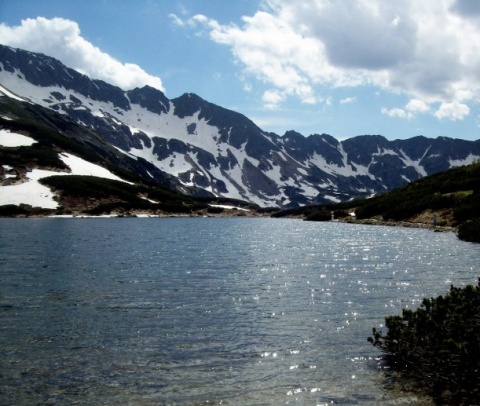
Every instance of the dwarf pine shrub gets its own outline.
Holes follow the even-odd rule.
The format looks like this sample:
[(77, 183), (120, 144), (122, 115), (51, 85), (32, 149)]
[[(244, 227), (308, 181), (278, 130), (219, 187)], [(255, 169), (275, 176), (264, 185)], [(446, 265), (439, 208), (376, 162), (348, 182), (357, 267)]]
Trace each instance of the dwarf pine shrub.
[(411, 380), (431, 393), (439, 404), (480, 404), (480, 278), (477, 287), (470, 285), (463, 288), (452, 287), (447, 295), (434, 298), (426, 298), (417, 310), (404, 309), (401, 316), (387, 316), (385, 324), (388, 330), (384, 333), (373, 328), (373, 335), (367, 339), (384, 353), (384, 360), (390, 368), (400, 372), (402, 377)]

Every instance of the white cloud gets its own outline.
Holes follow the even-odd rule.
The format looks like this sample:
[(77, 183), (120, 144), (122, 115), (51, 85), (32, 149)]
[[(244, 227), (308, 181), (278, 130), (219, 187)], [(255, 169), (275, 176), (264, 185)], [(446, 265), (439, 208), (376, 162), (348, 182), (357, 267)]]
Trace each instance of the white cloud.
[(356, 97), (348, 97), (340, 100), (340, 104), (349, 104), (354, 102), (355, 100), (356, 102)]
[(412, 99), (405, 106), (406, 110), (412, 113), (425, 113), (430, 111), (431, 109), (429, 105), (425, 102), (421, 100), (417, 99)]
[(185, 26), (185, 22), (177, 16), (174, 14), (169, 14), (169, 18), (171, 19), (173, 24), (180, 27), (184, 27)]
[[(396, 2), (381, 0), (264, 0), (261, 9), (251, 16), (244, 16), (241, 25), (223, 24), (206, 16), (196, 16), (187, 21), (190, 26), (208, 33), (211, 40), (229, 47), (244, 75), (272, 87), (286, 97), (298, 97), (302, 102), (317, 103), (326, 99), (321, 93), (336, 87), (374, 86), (393, 93), (406, 95), (413, 101), (402, 109), (384, 110), (384, 114), (409, 117), (421, 113), (432, 112), (429, 105), (442, 104), (480, 102), (480, 25), (475, 17), (480, 15), (479, 2), (471, 0), (405, 0)], [(444, 117), (446, 107), (439, 110), (437, 117)], [(453, 117), (464, 117), (466, 109), (461, 111)]]
[(413, 117), (413, 114), (401, 108), (391, 108), (393, 109), (381, 108), (381, 113), (390, 117), (400, 118), (404, 118), (409, 119)]
[(279, 104), (285, 100), (285, 96), (282, 92), (275, 90), (269, 90), (265, 91), (262, 98), (265, 104), (265, 108), (273, 110), (278, 108)]
[(441, 119), (445, 118), (454, 121), (459, 120), (463, 120), (465, 116), (469, 115), (470, 111), (469, 107), (465, 104), (464, 104), (455, 101), (450, 103), (442, 103), (439, 108), (434, 114), (437, 118)]
[(384, 108), (381, 109), (381, 113), (390, 117), (409, 119), (411, 119), (420, 114), (426, 113), (431, 111), (431, 107), (423, 101), (418, 99), (412, 99), (402, 108), (394, 108), (390, 109)]
[(40, 52), (58, 59), (67, 66), (72, 68), (95, 79), (100, 79), (126, 90), (147, 85), (165, 91), (160, 78), (149, 74), (136, 64), (128, 63), (122, 63), (96, 47), (81, 36), (80, 29), (76, 22), (61, 18), (46, 19), (42, 17), (33, 19), (26, 19), (22, 21), (20, 26), (11, 27), (5, 24), (0, 24), (0, 36), (2, 44), (24, 49), (34, 52)]
[(234, 25), (222, 25), (217, 22), (202, 15), (197, 15), (184, 24), (190, 25), (194, 24), (198, 27), (206, 29), (211, 39), (218, 43), (230, 46), (235, 59), (245, 67), (245, 74), (265, 83), (273, 85), (278, 92), (268, 92), (264, 99), (271, 105), (271, 101), (274, 94), (276, 100), (280, 100), (279, 94), (283, 95), (282, 99), (294, 95), (300, 98), (302, 102), (310, 104), (316, 103), (317, 99), (310, 78), (314, 70), (313, 65), (323, 63), (316, 59), (316, 55), (321, 55), (320, 51), (314, 51), (319, 44), (314, 41), (307, 40), (270, 14), (259, 10), (254, 17), (243, 17), (245, 25), (244, 30)]

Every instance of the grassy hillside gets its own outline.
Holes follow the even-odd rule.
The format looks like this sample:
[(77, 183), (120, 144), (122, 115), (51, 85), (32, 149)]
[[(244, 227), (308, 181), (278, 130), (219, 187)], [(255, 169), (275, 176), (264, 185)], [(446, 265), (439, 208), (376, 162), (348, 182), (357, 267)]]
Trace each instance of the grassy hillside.
[[(325, 206), (313, 206), (279, 212), (275, 216), (301, 216), (307, 220), (318, 221), (331, 219), (330, 213), (334, 212), (335, 218), (343, 218), (349, 221), (371, 223), (394, 222), (401, 222), (412, 225), (425, 225), (443, 227), (453, 227), (458, 229), (459, 238), (469, 241), (480, 242), (480, 161), (471, 165), (461, 167), (426, 177), (395, 190), (372, 198)], [(349, 212), (355, 212), (355, 219), (348, 215)]]

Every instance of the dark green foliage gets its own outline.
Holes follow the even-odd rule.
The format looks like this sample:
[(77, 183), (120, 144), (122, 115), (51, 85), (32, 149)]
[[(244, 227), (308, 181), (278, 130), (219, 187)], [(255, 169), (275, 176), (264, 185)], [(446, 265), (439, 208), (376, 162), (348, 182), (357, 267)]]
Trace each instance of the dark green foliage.
[(87, 214), (94, 215), (110, 214), (115, 211), (119, 212), (126, 213), (130, 212), (136, 209), (139, 210), (148, 210), (154, 208), (153, 204), (146, 201), (133, 203), (131, 202), (117, 202), (100, 204), (92, 209), (86, 211)]
[[(132, 185), (124, 182), (90, 176), (68, 175), (70, 176), (52, 176), (39, 181), (60, 193), (60, 200), (71, 198), (81, 198), (93, 201), (94, 207), (85, 212), (92, 215), (109, 214), (113, 212), (149, 211), (154, 212), (158, 211), (176, 214), (186, 214), (205, 209), (208, 207), (207, 203), (199, 202), (194, 198), (177, 194), (161, 187), (149, 187), (142, 185)], [(144, 199), (139, 196), (148, 196), (153, 202)]]
[[(83, 146), (78, 142), (61, 134), (63, 122), (59, 121), (51, 124), (56, 128), (58, 124), (58, 129), (55, 130), (44, 124), (38, 122), (36, 117), (15, 120), (14, 121), (0, 120), (0, 125), (4, 126), (15, 132), (26, 134), (37, 141), (38, 143), (26, 148), (35, 148), (41, 146), (41, 148), (46, 149), (58, 148), (75, 154), (83, 157), (83, 158), (92, 162), (98, 162), (98, 157)], [(21, 110), (20, 115), (25, 116), (26, 112)], [(65, 166), (61, 160), (62, 167)], [(69, 123), (70, 126), (75, 124)]]
[(348, 212), (343, 210), (335, 210), (334, 213), (334, 218), (336, 219), (340, 219), (345, 218), (349, 216)]
[(253, 209), (257, 210), (258, 213), (267, 214), (271, 214), (272, 216), (273, 217), (275, 213), (278, 213), (278, 208), (274, 207), (264, 207), (266, 208), (253, 207)]
[[(355, 207), (357, 218), (362, 219), (381, 216), (386, 220), (404, 220), (427, 209), (436, 210), (454, 207), (457, 213), (456, 217), (459, 222), (472, 217), (472, 213), (476, 216), (480, 207), (480, 162), (457, 168), (420, 179), (405, 186), (372, 198), (330, 205), (327, 209), (336, 210), (347, 210)], [(311, 206), (297, 209), (295, 213), (307, 215), (319, 207)]]
[(475, 217), (479, 217), (480, 216), (480, 184), (476, 186), (479, 188), (471, 194), (465, 197), (459, 201), (454, 210), (454, 215), (456, 220), (460, 223)]
[(323, 207), (319, 209), (312, 210), (306, 215), (305, 220), (308, 221), (328, 221), (332, 220), (332, 212), (334, 219), (340, 219), (348, 217), (348, 213), (343, 210), (338, 210), (332, 211)]
[(76, 197), (93, 198), (108, 198), (114, 196), (126, 201), (138, 201), (141, 199), (137, 195), (140, 190), (138, 186), (128, 184), (124, 182), (89, 176), (70, 175), (68, 176), (53, 176), (41, 179), (40, 182), (45, 185), (61, 191), (62, 194)]
[(302, 216), (307, 217), (311, 214), (319, 210), (319, 206), (302, 206), (304, 207), (293, 208), (281, 210), (276, 212), (272, 214), (272, 217), (277, 218), (279, 218), (291, 216)]
[(25, 216), (25, 217), (32, 216), (44, 216), (53, 214), (56, 211), (53, 209), (49, 209), (38, 207), (33, 207), (29, 205), (25, 204), (16, 205), (12, 204), (0, 206), (0, 217), (15, 217), (20, 216), (18, 217)]
[[(357, 218), (361, 219), (372, 217), (378, 215), (382, 215), (385, 220), (405, 220), (414, 215), (428, 209), (435, 210), (452, 207), (456, 207), (462, 205), (464, 199), (458, 198), (455, 193), (461, 191), (474, 191), (478, 197), (480, 183), (480, 162), (472, 165), (457, 168), (431, 176), (423, 178), (406, 186), (376, 197), (369, 199), (363, 201), (357, 211)], [(472, 204), (479, 208), (480, 203), (480, 199), (476, 199), (472, 196)], [(466, 210), (461, 210), (468, 216)]]
[(476, 219), (469, 220), (462, 224), (460, 226), (458, 230), (458, 237), (464, 241), (475, 242), (480, 243), (480, 218), (474, 218)]
[(0, 216), (3, 217), (11, 217), (30, 214), (31, 210), (31, 207), (27, 207), (24, 205), (16, 206), (18, 205), (9, 204), (7, 205), (0, 206)]
[(127, 213), (133, 213), (136, 211), (153, 211), (151, 212), (159, 211), (174, 214), (190, 214), (193, 210), (191, 206), (179, 204), (163, 203), (159, 203), (157, 204), (148, 202), (143, 200), (144, 201), (132, 202), (116, 202), (99, 204), (92, 209), (86, 211), (87, 214), (94, 215), (111, 214), (112, 212)]
[(330, 210), (322, 209), (311, 213), (304, 219), (307, 221), (327, 221), (331, 220), (332, 216)]
[(329, 210), (334, 211), (335, 218), (342, 218), (338, 211), (346, 212), (355, 209), (356, 219), (361, 220), (374, 218), (378, 220), (408, 221), (424, 211), (454, 213), (453, 222), (451, 218), (437, 224), (440, 225), (459, 226), (459, 238), (469, 235), (468, 240), (478, 242), (478, 229), (476, 221), (464, 228), (461, 224), (480, 215), (480, 162), (460, 167), (420, 179), (405, 186), (372, 198), (319, 206), (308, 206), (292, 209), (282, 210), (276, 213), (271, 217), (302, 216), (306, 219), (314, 219), (318, 210)]
[(0, 163), (13, 166), (23, 166), (25, 167), (33, 165), (31, 164), (41, 167), (46, 167), (64, 169), (69, 169), (62, 160), (60, 160), (57, 153), (52, 150), (52, 149), (37, 143), (30, 146), (24, 146), (13, 148), (4, 148), (0, 147)]
[(436, 184), (427, 185), (415, 182), (403, 188), (397, 189), (386, 194), (370, 199), (363, 204), (356, 212), (357, 218), (362, 219), (371, 217), (376, 215), (380, 215), (386, 220), (394, 220), (398, 221), (405, 220), (428, 209), (435, 210), (451, 207), (454, 205), (455, 199), (454, 195), (444, 195), (438, 192), (439, 188)]
[(209, 207), (208, 206), (207, 213), (212, 214), (219, 214), (223, 212), (225, 210), (221, 207)]
[(373, 329), (373, 337), (369, 337), (369, 341), (384, 352), (386, 363), (395, 370), (401, 372), (401, 376), (416, 383), (421, 388), (428, 390), (440, 404), (480, 404), (480, 278), (477, 287), (469, 285), (464, 288), (457, 288), (452, 286), (448, 294), (436, 298), (424, 299), (421, 306), (416, 310), (404, 309), (401, 316), (389, 316), (385, 319), (388, 330), (386, 334)]
[[(148, 189), (148, 198), (152, 200), (159, 201), (172, 201), (170, 200), (179, 201), (184, 200), (189, 201), (194, 199), (187, 196), (183, 196), (162, 187), (153, 187)], [(206, 203), (205, 206), (206, 208)]]

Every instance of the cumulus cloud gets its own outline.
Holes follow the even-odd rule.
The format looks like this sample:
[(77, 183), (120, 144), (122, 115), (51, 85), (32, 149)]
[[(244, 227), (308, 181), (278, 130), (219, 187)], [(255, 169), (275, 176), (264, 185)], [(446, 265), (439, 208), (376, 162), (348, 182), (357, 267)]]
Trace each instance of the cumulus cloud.
[(449, 103), (441, 103), (440, 107), (434, 114), (437, 118), (441, 119), (446, 118), (452, 121), (461, 120), (465, 117), (469, 115), (470, 111), (469, 107), (465, 104), (460, 103), (456, 101)]
[(381, 109), (381, 113), (387, 116), (391, 117), (402, 118), (406, 118), (408, 119), (413, 118), (413, 113), (407, 111), (407, 110), (400, 108), (396, 108), (388, 109), (384, 107)]
[(430, 111), (431, 107), (425, 102), (421, 100), (417, 99), (412, 99), (405, 106), (406, 110), (412, 113), (425, 113)]
[(271, 87), (265, 99), (270, 105), (274, 94), (278, 104), (290, 97), (296, 97), (307, 103), (317, 103), (326, 99), (321, 93), (337, 87), (375, 86), (392, 93), (403, 94), (416, 102), (402, 108), (384, 109), (384, 114), (408, 118), (420, 113), (434, 114), (438, 118), (462, 119), (468, 112), (459, 105), (468, 107), (467, 103), (480, 101), (480, 24), (476, 24), (475, 16), (480, 16), (480, 2), (471, 0), (405, 0), (397, 2), (381, 0), (296, 0), (264, 0), (261, 9), (251, 16), (244, 16), (241, 24), (222, 24), (206, 16), (198, 15), (186, 21), (176, 22), (208, 34), (211, 40), (229, 47), (236, 61), (243, 69), (242, 73)]
[[(432, 112), (432, 107), (420, 100), (416, 99), (410, 101), (402, 108), (391, 108), (393, 109), (382, 108), (381, 113), (390, 117), (409, 119), (411, 119), (418, 115), (423, 113)], [(439, 119), (447, 119), (453, 121), (462, 120), (470, 114), (470, 109), (467, 104), (459, 103), (458, 101), (451, 102), (442, 102), (437, 109), (432, 114)]]
[(278, 108), (279, 104), (285, 100), (285, 95), (278, 91), (274, 90), (268, 90), (266, 91), (265, 91), (262, 98), (264, 102), (267, 109), (273, 109), (271, 110)]
[(148, 85), (163, 91), (164, 87), (160, 78), (149, 74), (136, 64), (120, 62), (93, 45), (82, 37), (79, 26), (76, 22), (61, 18), (46, 19), (42, 17), (22, 20), (21, 25), (13, 27), (0, 23), (0, 36), (2, 44), (45, 54), (56, 58), (67, 66), (72, 68), (95, 79), (100, 79), (112, 84), (116, 85), (125, 90)]
[(407, 119), (411, 119), (420, 114), (426, 113), (431, 111), (431, 107), (425, 102), (421, 100), (417, 99), (412, 99), (402, 108), (395, 108), (389, 109), (385, 108), (385, 107), (381, 109), (381, 113), (390, 117), (403, 118)]

